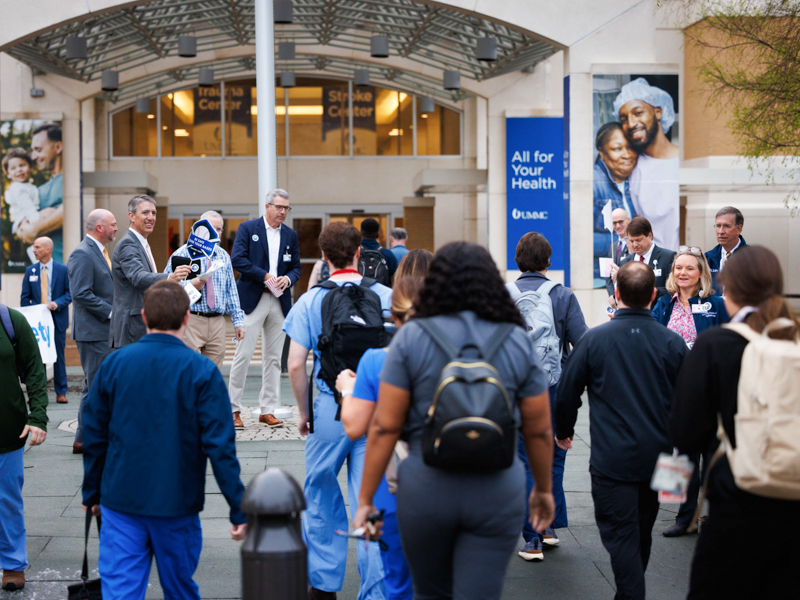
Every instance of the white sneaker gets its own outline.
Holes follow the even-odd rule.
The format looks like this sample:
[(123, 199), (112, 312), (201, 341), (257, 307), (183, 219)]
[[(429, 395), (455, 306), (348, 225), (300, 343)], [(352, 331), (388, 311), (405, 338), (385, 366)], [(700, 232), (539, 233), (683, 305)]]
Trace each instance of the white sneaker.
[(543, 561), (543, 554), (541, 540), (537, 537), (526, 543), (518, 553), (520, 557), (527, 561)]
[(559, 544), (559, 539), (555, 531), (551, 528), (547, 528), (543, 534), (543, 538), (542, 543), (551, 546), (555, 546)]

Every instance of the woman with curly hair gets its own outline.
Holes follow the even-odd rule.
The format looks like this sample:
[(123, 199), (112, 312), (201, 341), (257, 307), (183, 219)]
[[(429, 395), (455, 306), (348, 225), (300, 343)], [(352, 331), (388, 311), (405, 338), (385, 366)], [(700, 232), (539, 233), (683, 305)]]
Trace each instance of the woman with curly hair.
[(528, 500), (532, 525), (540, 532), (552, 522), (554, 510), (550, 469), (554, 447), (546, 377), (536, 358), (522, 320), (487, 249), (471, 243), (455, 242), (442, 247), (435, 255), (422, 290), (414, 304), (414, 317), (396, 333), (382, 369), (378, 405), (369, 427), (364, 473), (354, 526), (363, 527), (375, 509), (373, 498), (399, 437), (409, 442), (409, 456), (399, 467), (397, 493), (397, 515), (402, 545), (411, 570), (415, 599), (453, 597), (486, 600), (500, 598), (506, 569), (519, 535), (519, 524), (525, 513), (525, 480), (521, 463), (516, 455), (510, 467), (491, 471), (451, 470), (429, 465), (423, 459), (422, 430), (444, 367), (450, 360), (419, 323), (422, 319), (442, 332), (457, 349), (472, 344), (482, 349), (505, 324), (513, 324), (496, 352), (487, 359), (495, 369), (512, 405), (516, 427), (521, 428), (536, 484)]

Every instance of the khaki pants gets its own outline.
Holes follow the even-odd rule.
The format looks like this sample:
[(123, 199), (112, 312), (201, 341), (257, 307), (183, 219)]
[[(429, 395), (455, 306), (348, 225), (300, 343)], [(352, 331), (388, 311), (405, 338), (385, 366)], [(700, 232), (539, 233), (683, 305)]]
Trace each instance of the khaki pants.
[(285, 335), (282, 330), (284, 318), (279, 299), (270, 293), (264, 293), (255, 309), (244, 317), (245, 335), (243, 340), (237, 343), (229, 380), (229, 395), (233, 412), (242, 412), (241, 400), (246, 380), (248, 367), (256, 347), (259, 335), (262, 335), (262, 385), (259, 397), (261, 414), (272, 414), (280, 405), (280, 376), (281, 358)]
[(212, 360), (220, 369), (225, 355), (226, 343), (226, 321), (223, 315), (209, 318), (190, 314), (188, 323), (184, 333), (183, 341), (190, 348)]

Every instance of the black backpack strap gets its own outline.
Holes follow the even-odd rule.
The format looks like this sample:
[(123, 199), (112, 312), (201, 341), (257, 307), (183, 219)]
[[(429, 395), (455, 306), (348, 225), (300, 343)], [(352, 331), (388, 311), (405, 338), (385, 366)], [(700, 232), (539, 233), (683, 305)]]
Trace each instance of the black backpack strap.
[(9, 340), (16, 351), (16, 336), (15, 331), (8, 306), (4, 304), (0, 303), (0, 322)]
[(487, 342), (482, 351), (483, 356), (486, 361), (490, 361), (493, 356), (513, 330), (515, 325), (511, 323), (501, 323), (491, 338)]
[[(87, 507), (85, 518), (85, 544), (83, 562), (81, 574), (81, 578), (85, 584), (88, 579), (89, 572), (88, 565), (88, 542), (92, 516), (92, 507)], [(101, 527), (101, 515), (97, 515), (98, 534)]]
[(444, 351), (450, 361), (455, 360), (458, 356), (459, 350), (445, 335), (438, 326), (432, 323), (430, 319), (420, 319), (415, 321), (423, 330), (436, 344), (440, 349)]
[(362, 287), (369, 288), (377, 282), (377, 280), (371, 278), (363, 277), (361, 282), (360, 285)]
[(310, 434), (314, 433), (314, 418), (313, 397), (314, 377), (314, 373), (316, 362), (316, 357), (312, 362), (312, 366), (311, 373), (309, 377), (308, 392), (308, 412), (309, 424), (308, 433)]
[(331, 289), (335, 289), (339, 287), (335, 282), (328, 279), (323, 282), (319, 283), (311, 289), (319, 287), (317, 288)]

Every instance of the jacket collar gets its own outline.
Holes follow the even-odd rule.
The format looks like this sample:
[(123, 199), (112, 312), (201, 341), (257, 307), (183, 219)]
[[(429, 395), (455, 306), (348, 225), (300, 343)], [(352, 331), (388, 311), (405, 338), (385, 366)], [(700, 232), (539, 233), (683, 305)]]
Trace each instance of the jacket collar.
[(523, 272), (518, 279), (540, 279), (546, 281), (550, 280), (544, 275), (540, 273), (536, 272)]
[(376, 249), (380, 247), (380, 243), (376, 240), (368, 238), (361, 238), (361, 245), (368, 249), (372, 250)]
[(614, 315), (614, 319), (612, 319), (612, 322), (617, 319), (622, 318), (622, 319), (644, 317), (649, 317), (650, 319), (654, 319), (652, 312), (648, 309), (644, 309), (625, 308), (621, 309), (618, 309)]
[(176, 337), (168, 334), (158, 333), (149, 333), (142, 337), (138, 342), (149, 343), (163, 343), (186, 347), (183, 341)]

